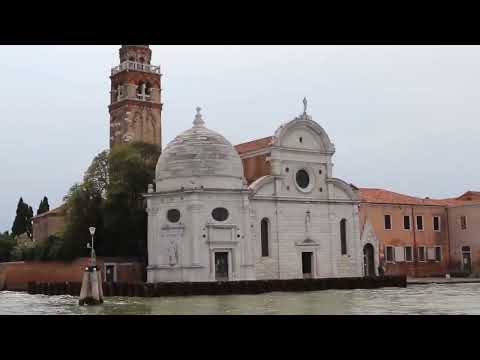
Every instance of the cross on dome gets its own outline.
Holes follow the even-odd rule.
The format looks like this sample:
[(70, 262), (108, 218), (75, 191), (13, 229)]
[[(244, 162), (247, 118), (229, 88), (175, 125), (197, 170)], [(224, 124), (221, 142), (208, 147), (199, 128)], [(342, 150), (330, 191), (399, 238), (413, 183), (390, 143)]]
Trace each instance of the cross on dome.
[(195, 116), (195, 118), (193, 122), (194, 126), (202, 126), (206, 123), (203, 120), (201, 113), (201, 107), (197, 106), (196, 111), (197, 112)]

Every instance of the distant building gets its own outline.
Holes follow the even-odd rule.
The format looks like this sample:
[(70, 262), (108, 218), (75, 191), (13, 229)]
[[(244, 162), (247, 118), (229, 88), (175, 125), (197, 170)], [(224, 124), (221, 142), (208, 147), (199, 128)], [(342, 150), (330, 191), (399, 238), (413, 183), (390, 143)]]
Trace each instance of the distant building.
[(48, 238), (49, 236), (58, 234), (62, 232), (64, 228), (65, 224), (66, 207), (63, 205), (49, 211), (36, 216), (32, 218), (33, 241), (42, 241)]
[[(370, 228), (371, 236), (376, 237), (379, 243), (379, 264), (383, 264), (386, 274), (401, 274), (416, 277), (444, 275), (446, 273), (463, 271), (462, 261), (465, 257), (469, 263), (473, 259), (473, 248), (480, 250), (480, 241), (476, 241), (475, 234), (479, 234), (480, 227), (475, 224), (480, 218), (480, 205), (475, 205), (475, 201), (480, 202), (480, 193), (468, 192), (457, 198), (436, 200), (427, 198), (423, 199), (397, 193), (382, 189), (360, 188), (360, 221), (364, 229)], [(472, 229), (468, 232), (461, 229), (461, 219), (468, 215), (473, 220)], [(476, 264), (480, 264), (480, 253), (475, 253)], [(473, 267), (469, 268), (469, 272), (474, 271)]]
[(473, 200), (467, 200), (462, 204), (450, 206), (448, 210), (449, 216), (449, 226), (451, 253), (451, 268), (456, 271), (470, 273), (480, 274), (480, 202), (477, 196), (461, 196), (464, 198), (469, 198)]

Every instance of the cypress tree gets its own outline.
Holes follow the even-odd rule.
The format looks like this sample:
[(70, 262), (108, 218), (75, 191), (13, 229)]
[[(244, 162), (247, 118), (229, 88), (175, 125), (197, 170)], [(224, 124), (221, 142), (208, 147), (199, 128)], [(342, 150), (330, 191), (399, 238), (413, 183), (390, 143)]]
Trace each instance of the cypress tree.
[(43, 213), (48, 212), (49, 210), (48, 198), (45, 196), (41, 201), (38, 209), (37, 210), (37, 215), (39, 215)]
[(18, 203), (16, 212), (16, 216), (13, 223), (12, 228), (12, 235), (17, 236), (26, 233), (31, 238), (33, 237), (32, 232), (32, 224), (31, 219), (33, 216), (33, 211), (32, 207), (25, 203), (21, 197)]
[(13, 236), (17, 236), (26, 232), (26, 221), (25, 223), (26, 215), (26, 211), (25, 206), (27, 205), (23, 202), (23, 198), (21, 197), (17, 205), (16, 215), (12, 228), (12, 234)]

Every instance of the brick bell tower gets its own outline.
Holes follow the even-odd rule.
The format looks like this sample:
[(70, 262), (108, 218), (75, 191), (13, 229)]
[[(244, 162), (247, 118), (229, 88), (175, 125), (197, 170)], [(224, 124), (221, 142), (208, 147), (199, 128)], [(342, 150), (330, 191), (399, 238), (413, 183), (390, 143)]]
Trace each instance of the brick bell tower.
[(162, 108), (161, 97), (161, 79), (160, 66), (150, 65), (152, 52), (148, 45), (122, 45), (119, 52), (121, 64), (111, 69), (111, 98), (109, 107), (110, 119), (110, 149), (116, 144), (140, 141), (157, 145), (161, 149), (161, 112)]

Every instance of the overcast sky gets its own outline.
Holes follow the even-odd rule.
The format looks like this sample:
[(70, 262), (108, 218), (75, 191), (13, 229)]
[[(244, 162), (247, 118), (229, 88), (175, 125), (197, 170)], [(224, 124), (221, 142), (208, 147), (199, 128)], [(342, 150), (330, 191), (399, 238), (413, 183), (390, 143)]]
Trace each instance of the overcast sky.
[[(479, 190), (480, 165), (479, 157), (480, 121), (480, 46), (260, 46), (153, 46), (152, 64), (161, 65), (164, 108), (162, 118), (164, 147), (177, 134), (191, 126), (197, 105), (202, 106), (206, 126), (221, 133), (234, 144), (272, 135), (280, 124), (302, 113), (302, 97), (308, 98), (308, 112), (326, 130), (335, 146), (333, 175), (361, 187), (377, 187), (421, 197), (454, 197), (468, 190)], [(120, 45), (112, 46), (0, 46), (1, 65), (0, 70), (0, 231), (10, 230), (20, 196), (36, 210), (43, 196), (48, 195), (51, 208), (58, 206), (71, 185), (80, 180), (95, 154), (109, 147), (109, 117), (108, 113), (110, 68), (119, 63), (118, 52)]]

